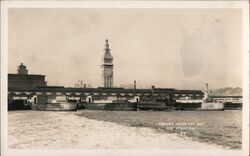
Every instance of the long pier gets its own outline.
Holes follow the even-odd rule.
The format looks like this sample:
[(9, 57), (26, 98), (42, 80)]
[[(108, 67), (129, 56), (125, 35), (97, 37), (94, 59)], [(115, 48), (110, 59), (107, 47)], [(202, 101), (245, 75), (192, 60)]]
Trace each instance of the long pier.
[[(103, 87), (95, 88), (75, 88), (55, 86), (45, 86), (47, 87), (25, 88), (8, 88), (8, 103), (10, 108), (16, 103), (28, 103), (28, 101), (35, 97), (43, 97), (49, 99), (49, 97), (52, 101), (58, 97), (63, 96), (69, 99), (76, 99), (81, 101), (84, 100), (88, 103), (97, 103), (90, 105), (86, 105), (86, 107), (93, 108), (101, 105), (96, 102), (99, 101), (111, 99), (114, 99), (110, 102), (118, 100), (123, 101), (130, 100), (136, 97), (140, 98), (142, 102), (138, 103), (137, 108), (144, 109), (148, 109), (156, 107), (160, 109), (161, 108), (177, 106), (181, 108), (189, 107), (190, 109), (199, 108), (202, 102), (203, 96), (203, 92), (199, 90), (182, 90), (167, 88), (138, 89), (110, 88), (101, 88)], [(216, 97), (212, 97), (213, 101), (217, 101), (225, 104), (225, 109), (242, 109), (242, 96), (224, 96), (220, 97)], [(119, 110), (127, 107), (121, 103), (121, 106), (116, 103), (114, 108)], [(161, 102), (156, 103), (153, 101), (156, 100), (156, 99), (164, 102), (160, 103)], [(105, 104), (105, 108), (110, 105), (110, 108), (112, 104)], [(88, 102), (87, 98), (91, 98), (91, 102)], [(47, 102), (43, 102), (44, 105)], [(166, 106), (166, 101), (168, 103)]]
[(180, 90), (164, 88), (144, 89), (139, 89), (133, 90), (135, 89), (114, 88), (100, 88), (102, 87), (96, 88), (74, 88), (54, 87), (39, 87), (35, 88), (9, 88), (8, 91), (8, 95), (10, 98), (13, 97), (31, 97), (37, 95), (63, 95), (73, 97), (80, 97), (93, 96), (93, 98), (97, 98), (98, 99), (107, 97), (111, 96), (120, 97), (126, 97), (130, 98), (135, 96), (146, 97), (153, 97), (151, 96), (160, 97), (164, 97), (173, 96), (173, 98), (185, 97), (187, 96), (192, 98), (193, 99), (202, 99), (203, 95), (203, 93), (199, 90)]

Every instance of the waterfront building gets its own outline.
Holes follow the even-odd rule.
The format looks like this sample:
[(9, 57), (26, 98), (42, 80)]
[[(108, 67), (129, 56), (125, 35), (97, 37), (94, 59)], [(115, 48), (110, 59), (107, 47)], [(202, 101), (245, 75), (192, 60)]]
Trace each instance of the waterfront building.
[(173, 95), (173, 99), (175, 100), (188, 99), (192, 100), (195, 99), (193, 100), (201, 99), (199, 100), (203, 99), (204, 95), (204, 93), (200, 90), (179, 90), (175, 89), (172, 93)]
[(215, 101), (222, 102), (227, 103), (225, 102), (232, 103), (242, 103), (242, 96), (211, 96), (211, 98)]
[(45, 75), (42, 75), (28, 74), (28, 70), (25, 65), (24, 66), (22, 62), (18, 67), (17, 72), (17, 74), (8, 74), (8, 87), (11, 88), (32, 88), (42, 86), (47, 86), (47, 82), (45, 80)]
[(105, 52), (103, 59), (103, 65), (102, 63), (103, 71), (103, 86), (106, 88), (112, 88), (113, 86), (113, 58), (110, 52), (111, 51), (109, 47), (108, 39), (106, 39), (105, 48), (104, 50)]
[(225, 107), (225, 109), (242, 109), (243, 97), (244, 96), (211, 96), (211, 99), (216, 102), (220, 102), (224, 103)]

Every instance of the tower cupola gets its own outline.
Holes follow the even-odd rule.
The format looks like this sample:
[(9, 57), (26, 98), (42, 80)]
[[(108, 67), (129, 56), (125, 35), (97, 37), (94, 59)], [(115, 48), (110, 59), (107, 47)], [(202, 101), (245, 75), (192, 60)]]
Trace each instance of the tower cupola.
[(111, 63), (112, 65), (113, 58), (110, 52), (111, 51), (109, 47), (108, 39), (106, 39), (105, 42), (105, 47), (104, 51), (105, 49), (104, 59), (104, 63)]

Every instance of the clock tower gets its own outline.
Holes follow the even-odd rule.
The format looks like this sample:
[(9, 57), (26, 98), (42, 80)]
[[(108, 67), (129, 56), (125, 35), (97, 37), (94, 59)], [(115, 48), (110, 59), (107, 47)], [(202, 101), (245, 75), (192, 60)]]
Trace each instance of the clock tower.
[(103, 69), (103, 73), (104, 87), (107, 88), (112, 88), (113, 86), (113, 58), (110, 52), (109, 44), (107, 39), (106, 38), (105, 45), (105, 50), (104, 48), (105, 53), (103, 59), (103, 66), (102, 64)]

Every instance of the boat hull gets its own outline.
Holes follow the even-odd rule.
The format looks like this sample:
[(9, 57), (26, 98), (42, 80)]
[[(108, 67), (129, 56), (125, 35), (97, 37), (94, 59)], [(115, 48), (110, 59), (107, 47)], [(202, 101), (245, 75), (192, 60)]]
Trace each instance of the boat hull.
[(107, 110), (122, 111), (134, 111), (138, 108), (137, 107), (136, 103), (87, 103), (89, 104), (84, 104), (85, 109), (90, 110)]
[(77, 103), (67, 102), (63, 102), (59, 103), (52, 103), (40, 104), (36, 104), (32, 105), (32, 110), (36, 110), (49, 111), (76, 111), (77, 109)]

